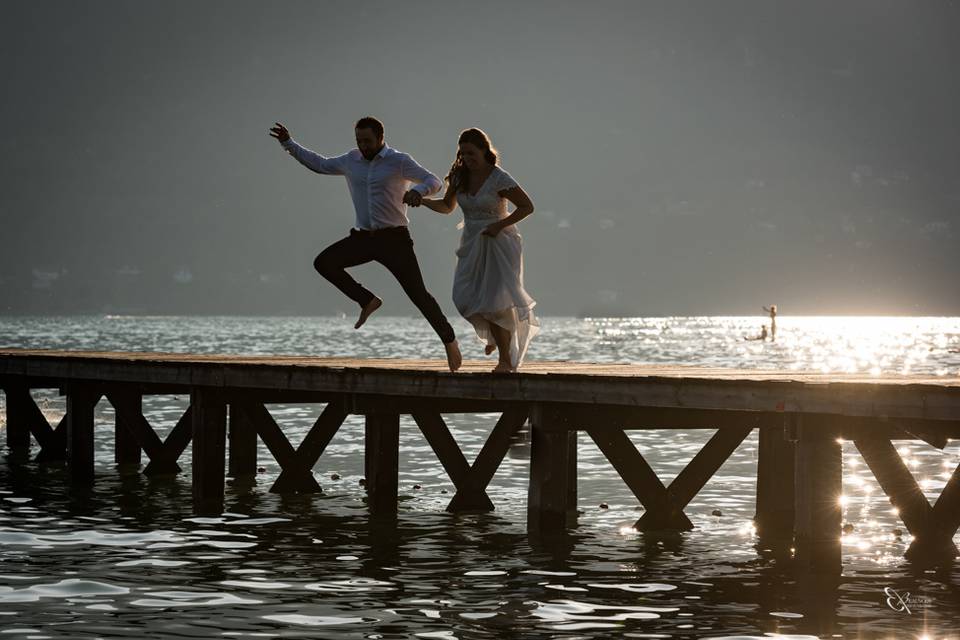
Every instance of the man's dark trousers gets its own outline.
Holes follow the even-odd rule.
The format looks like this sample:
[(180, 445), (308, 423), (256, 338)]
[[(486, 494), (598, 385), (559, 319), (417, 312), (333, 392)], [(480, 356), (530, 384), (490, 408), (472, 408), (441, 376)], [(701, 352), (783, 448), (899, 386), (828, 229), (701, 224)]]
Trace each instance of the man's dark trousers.
[(428, 321), (443, 343), (447, 344), (455, 340), (455, 333), (433, 296), (426, 290), (416, 256), (413, 249), (413, 241), (406, 225), (370, 231), (351, 229), (349, 236), (328, 247), (317, 256), (314, 262), (315, 269), (351, 299), (364, 307), (376, 296), (357, 282), (346, 272), (345, 268), (376, 261), (386, 267), (398, 281), (407, 295)]

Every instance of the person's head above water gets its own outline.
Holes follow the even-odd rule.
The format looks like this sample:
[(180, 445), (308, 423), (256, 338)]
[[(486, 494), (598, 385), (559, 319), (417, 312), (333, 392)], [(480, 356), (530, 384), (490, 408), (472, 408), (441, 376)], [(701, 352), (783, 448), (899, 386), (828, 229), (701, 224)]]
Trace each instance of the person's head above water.
[(368, 161), (372, 160), (384, 145), (384, 128), (382, 123), (377, 119), (371, 116), (365, 116), (357, 121), (355, 125), (355, 134), (358, 149)]

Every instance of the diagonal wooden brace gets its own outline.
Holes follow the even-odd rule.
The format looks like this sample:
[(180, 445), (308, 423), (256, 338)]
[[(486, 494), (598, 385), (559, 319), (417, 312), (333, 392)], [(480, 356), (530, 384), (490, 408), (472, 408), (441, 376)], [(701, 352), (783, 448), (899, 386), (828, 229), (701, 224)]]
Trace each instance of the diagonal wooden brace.
[(495, 507), (485, 491), (509, 448), (511, 438), (527, 419), (527, 410), (523, 408), (506, 410), (498, 420), (473, 464), (469, 464), (439, 412), (424, 410), (414, 412), (413, 417), (437, 456), (456, 488), (456, 493), (446, 509), (451, 512), (470, 511), (492, 511)]
[(682, 507), (672, 503), (667, 489), (654, 471), (636, 448), (624, 430), (591, 430), (587, 432), (647, 511), (643, 517), (653, 513), (651, 518), (642, 519), (635, 524), (635, 528), (643, 530), (673, 529), (682, 530), (691, 530), (694, 526), (683, 512)]
[(41, 462), (46, 461), (65, 460), (67, 444), (66, 437), (66, 422), (65, 417), (61, 420), (56, 429), (52, 428), (31, 394), (28, 386), (21, 384), (7, 384), (6, 389), (8, 412), (8, 445), (12, 449), (29, 447), (31, 433), (42, 449), (36, 459)]
[(282, 469), (287, 475), (285, 482), (278, 487), (276, 482), (271, 488), (271, 492), (320, 492), (321, 488), (312, 474), (310, 469), (303, 466), (297, 458), (296, 452), (264, 405), (256, 402), (243, 402), (238, 404), (238, 409), (243, 412)]
[(119, 427), (125, 428), (151, 460), (142, 472), (146, 475), (175, 474), (181, 471), (177, 461), (192, 437), (192, 407), (188, 407), (164, 442), (163, 442), (143, 415), (139, 395), (108, 390), (107, 397), (115, 410)]
[[(306, 469), (312, 478), (312, 469), (345, 420), (348, 415), (340, 403), (331, 402), (325, 408), (296, 450), (294, 457), (298, 460), (296, 469)], [(298, 471), (289, 471), (284, 467), (271, 489), (272, 492), (282, 492), (297, 491), (298, 482), (297, 477)]]
[(931, 507), (921, 488), (890, 440), (863, 438), (854, 441), (864, 460), (873, 473), (890, 501), (897, 509), (902, 521), (914, 538), (906, 553), (907, 558), (942, 556), (953, 558), (959, 554), (952, 540), (958, 524), (956, 509), (960, 493), (957, 489), (957, 472), (954, 473), (937, 502), (939, 509)]
[(668, 487), (664, 486), (656, 474), (623, 431), (588, 430), (589, 434), (646, 509), (646, 513), (634, 524), (636, 529), (645, 531), (667, 529), (690, 530), (694, 526), (682, 511), (736, 449), (751, 431), (753, 427), (727, 427), (718, 430)]

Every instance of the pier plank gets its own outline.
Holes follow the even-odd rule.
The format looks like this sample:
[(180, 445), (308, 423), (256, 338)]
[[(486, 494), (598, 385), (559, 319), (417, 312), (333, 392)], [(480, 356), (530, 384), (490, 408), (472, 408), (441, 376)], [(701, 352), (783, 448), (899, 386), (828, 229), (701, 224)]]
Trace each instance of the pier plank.
[(492, 376), (486, 362), (467, 361), (460, 372), (450, 373), (443, 361), (429, 360), (317, 358), (286, 356), (248, 356), (12, 350), (0, 350), (0, 375), (130, 381), (143, 383), (341, 393), (372, 393), (377, 395), (531, 402), (573, 402), (627, 406), (819, 413), (882, 418), (904, 418), (957, 421), (960, 417), (960, 383), (955, 376), (877, 376), (665, 366), (530, 361), (518, 375)]

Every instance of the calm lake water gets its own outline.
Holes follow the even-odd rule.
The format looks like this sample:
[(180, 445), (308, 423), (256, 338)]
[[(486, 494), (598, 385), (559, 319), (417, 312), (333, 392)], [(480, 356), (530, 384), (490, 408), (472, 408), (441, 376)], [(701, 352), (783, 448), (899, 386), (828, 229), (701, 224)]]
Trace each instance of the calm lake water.
[[(758, 439), (751, 435), (686, 509), (695, 530), (670, 536), (637, 533), (631, 527), (641, 513), (633, 496), (589, 438), (579, 438), (579, 523), (566, 534), (531, 540), (524, 528), (529, 445), (518, 438), (487, 491), (498, 509), (490, 514), (452, 515), (444, 511), (454, 487), (412, 420), (401, 418), (400, 512), (396, 522), (370, 518), (363, 500), (363, 417), (350, 416), (314, 469), (324, 494), (289, 497), (267, 492), (280, 469), (262, 444), (255, 484), (227, 483), (226, 513), (202, 519), (191, 514), (190, 451), (179, 461), (185, 472), (175, 478), (149, 480), (139, 473), (121, 473), (113, 466), (113, 410), (105, 400), (97, 407), (96, 484), (91, 490), (70, 488), (65, 468), (4, 456), (0, 461), (0, 638), (273, 637), (350, 638), (738, 638), (744, 637), (955, 638), (960, 620), (960, 569), (918, 566), (902, 558), (910, 537), (851, 443), (844, 444), (844, 522), (854, 527), (843, 539), (843, 573), (838, 581), (818, 581), (795, 573), (787, 561), (758, 547), (752, 526)], [(764, 317), (612, 319), (545, 318), (528, 358), (874, 373), (921, 373), (955, 377), (960, 371), (960, 318), (779, 318), (776, 343), (743, 341), (760, 330)], [(442, 349), (422, 318), (375, 317), (358, 333), (351, 318), (258, 318), (86, 317), (0, 318), (0, 347), (379, 357), (442, 357)], [(631, 438), (666, 483), (680, 471), (712, 434), (708, 431), (633, 432)], [(960, 461), (960, 442), (940, 451), (922, 443), (896, 443), (932, 503)], [(497, 415), (447, 415), (448, 424), (470, 460), (477, 454)], [(271, 405), (271, 412), (296, 447), (322, 409), (320, 405)], [(186, 397), (160, 396), (144, 399), (144, 414), (163, 437), (187, 407)], [(34, 392), (38, 403), (52, 422), (63, 416), (64, 402), (53, 393)], [(483, 357), (466, 323), (456, 325), (467, 358)], [(889, 597), (894, 589), (908, 606)]]

